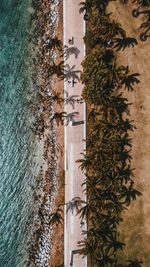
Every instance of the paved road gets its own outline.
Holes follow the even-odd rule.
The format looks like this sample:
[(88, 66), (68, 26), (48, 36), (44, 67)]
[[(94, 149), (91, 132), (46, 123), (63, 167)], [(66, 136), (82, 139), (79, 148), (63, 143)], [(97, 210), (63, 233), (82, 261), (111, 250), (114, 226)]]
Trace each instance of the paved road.
[[(67, 47), (67, 54), (72, 51), (76, 51), (78, 55), (76, 59), (75, 54), (71, 54), (66, 60), (66, 64), (69, 64), (68, 70), (64, 84), (65, 94), (65, 98), (70, 96), (77, 95), (80, 99), (83, 86), (80, 83), (76, 77), (76, 74), (80, 76), (80, 72), (73, 72), (81, 70), (81, 61), (83, 60), (85, 53), (85, 47), (83, 42), (83, 38), (85, 31), (85, 24), (83, 20), (83, 16), (79, 14), (79, 4), (82, 0), (64, 0), (64, 43)], [(65, 111), (69, 114), (73, 112), (80, 112), (74, 119), (74, 123), (69, 123), (69, 125), (65, 127), (65, 202), (69, 201), (73, 198), (78, 196), (84, 199), (83, 189), (80, 184), (84, 181), (84, 177), (81, 171), (78, 167), (78, 164), (74, 162), (81, 157), (80, 153), (83, 151), (85, 144), (82, 139), (85, 139), (85, 105), (76, 103), (74, 109), (69, 103), (65, 105)], [(86, 224), (80, 229), (80, 219), (75, 215), (70, 212), (65, 215), (65, 256), (65, 267), (70, 267), (71, 256), (71, 252), (78, 249), (77, 244), (78, 241), (82, 240), (82, 230), (86, 230)], [(87, 267), (87, 259), (85, 258), (83, 259), (80, 255), (75, 253), (73, 257), (73, 267)]]

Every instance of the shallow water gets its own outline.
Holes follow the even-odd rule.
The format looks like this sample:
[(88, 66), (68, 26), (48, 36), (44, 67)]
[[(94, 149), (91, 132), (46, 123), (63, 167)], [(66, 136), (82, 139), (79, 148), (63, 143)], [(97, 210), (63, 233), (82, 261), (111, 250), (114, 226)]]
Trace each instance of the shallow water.
[(32, 201), (34, 184), (33, 161), (33, 155), (35, 147), (33, 134), (30, 129), (31, 124), (30, 105), (30, 101), (32, 97), (32, 86), (30, 70), (30, 64), (29, 60), (30, 56), (28, 45), (30, 25), (30, 15), (28, 9), (30, 0), (0, 0), (0, 267), (22, 267), (26, 266), (27, 252), (27, 244), (30, 233), (30, 220), (32, 212)]

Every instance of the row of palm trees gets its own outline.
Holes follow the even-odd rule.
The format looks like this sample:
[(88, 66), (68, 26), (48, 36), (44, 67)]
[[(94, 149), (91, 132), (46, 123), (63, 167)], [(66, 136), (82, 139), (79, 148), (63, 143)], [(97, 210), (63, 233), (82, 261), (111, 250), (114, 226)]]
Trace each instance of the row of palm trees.
[(128, 66), (118, 66), (116, 59), (116, 51), (123, 50), (130, 46), (134, 47), (137, 43), (136, 39), (131, 37), (127, 37), (126, 33), (119, 23), (111, 19), (111, 15), (107, 13), (106, 8), (110, 1), (105, 1), (89, 0), (80, 4), (80, 12), (85, 12), (88, 16), (87, 32), (84, 39), (87, 46), (87, 54), (82, 64), (83, 68), (81, 79), (84, 85), (83, 94), (83, 98), (88, 107), (87, 126), (86, 153), (82, 153), (82, 159), (77, 160), (82, 170), (86, 175), (83, 185), (87, 198), (86, 202), (76, 198), (74, 205), (72, 200), (69, 206), (71, 210), (76, 210), (80, 217), (88, 222), (88, 227), (87, 231), (83, 231), (84, 238), (79, 243), (81, 254), (90, 258), (92, 267), (120, 267), (138, 267), (142, 266), (142, 262), (137, 259), (133, 260), (120, 259), (117, 252), (124, 249), (125, 244), (120, 240), (118, 230), (119, 224), (123, 219), (123, 214), (132, 202), (142, 194), (134, 187), (134, 176), (131, 164), (132, 160), (131, 152), (132, 146), (132, 140), (129, 133), (136, 128), (133, 121), (129, 119), (130, 103), (123, 95), (124, 90), (133, 91), (135, 85), (140, 82), (138, 73), (130, 73)]

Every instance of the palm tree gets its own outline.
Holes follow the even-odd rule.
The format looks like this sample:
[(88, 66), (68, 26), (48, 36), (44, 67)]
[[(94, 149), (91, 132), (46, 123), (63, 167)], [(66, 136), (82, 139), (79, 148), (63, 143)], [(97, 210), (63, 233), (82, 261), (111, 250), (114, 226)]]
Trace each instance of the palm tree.
[(57, 92), (53, 92), (53, 96), (52, 94), (51, 99), (55, 102), (60, 105), (63, 104), (61, 103), (65, 101), (64, 100), (61, 96), (61, 93)]
[(88, 20), (89, 16), (88, 15), (90, 12), (93, 6), (94, 7), (98, 10), (99, 10), (99, 11), (101, 15), (104, 14), (104, 11), (109, 2), (109, 0), (86, 0), (85, 2), (81, 2), (79, 5), (81, 6), (79, 10), (79, 13), (85, 13), (84, 18), (86, 20)]
[(83, 186), (85, 187), (84, 192), (85, 192), (89, 195), (91, 196), (91, 195), (95, 194), (95, 195), (100, 192), (99, 190), (100, 186), (100, 182), (99, 179), (98, 179), (95, 177), (93, 177), (87, 176), (85, 180), (82, 184), (82, 186)]
[(83, 172), (86, 171), (90, 170), (92, 166), (92, 158), (86, 154), (82, 153), (80, 154), (84, 157), (82, 159), (76, 160), (76, 162), (81, 164), (79, 166)]
[(111, 108), (112, 106), (114, 111), (115, 110), (117, 114), (117, 117), (121, 118), (119, 119), (122, 120), (123, 113), (129, 114), (129, 104), (127, 98), (122, 97), (122, 94), (119, 95), (115, 97), (114, 95), (111, 99), (110, 104), (111, 102)]
[(95, 262), (95, 267), (100, 266), (104, 267), (105, 266), (115, 266), (114, 263), (115, 265), (115, 261), (113, 257), (106, 255), (104, 255), (100, 258), (102, 259), (97, 259), (95, 260), (94, 258)]
[[(92, 261), (92, 266), (114, 266), (115, 265), (112, 265), (114, 262), (112, 255), (110, 256), (105, 252), (106, 250), (105, 243), (107, 239), (107, 244), (108, 242), (107, 237), (104, 243), (103, 240), (108, 234), (106, 229), (105, 232), (101, 233), (100, 234), (99, 229), (91, 228), (90, 230), (86, 232), (87, 236), (87, 238), (84, 238), (84, 240), (78, 242), (79, 247), (81, 247), (81, 254), (90, 256)], [(111, 265), (106, 265), (109, 264), (110, 264), (111, 262)], [(103, 236), (102, 238), (100, 237)]]
[(116, 64), (116, 62), (110, 65), (108, 65), (108, 71), (110, 71), (106, 73), (106, 80), (107, 78), (109, 85), (110, 83), (110, 86), (114, 85), (118, 85), (119, 86), (124, 77), (128, 70), (128, 65), (127, 67), (123, 66), (119, 66), (119, 68)]
[(80, 214), (80, 216), (81, 220), (85, 220), (84, 219), (86, 220), (90, 217), (88, 216), (92, 216), (92, 214), (97, 214), (97, 208), (96, 206), (89, 203), (87, 203), (79, 209), (78, 214)]
[(49, 224), (52, 225), (56, 224), (58, 227), (58, 224), (62, 223), (63, 219), (61, 212), (62, 213), (63, 212), (62, 209), (58, 208), (55, 212), (51, 213), (49, 217)]
[(63, 122), (67, 115), (66, 112), (56, 112), (52, 118), (50, 119), (52, 120), (56, 120), (57, 126), (58, 124), (58, 127), (60, 122), (63, 126)]
[(111, 249), (111, 254), (113, 252), (114, 253), (118, 250), (122, 250), (125, 245), (126, 244), (117, 240), (113, 239), (109, 244), (107, 249), (108, 249), (109, 252)]
[(49, 66), (48, 71), (48, 76), (58, 75), (56, 76), (62, 78), (63, 78), (64, 74), (64, 61), (62, 61), (58, 64), (55, 64), (53, 61), (53, 64)]
[(113, 20), (112, 22), (110, 19), (110, 15), (106, 15), (104, 16), (100, 16), (98, 19), (97, 16), (94, 18), (93, 19), (93, 33), (100, 39), (101, 43), (106, 45), (111, 41), (118, 36), (124, 37), (125, 35), (126, 37), (126, 32), (124, 31), (119, 23)]
[(79, 6), (80, 5), (81, 6), (79, 10), (79, 13), (86, 13), (86, 14), (91, 10), (92, 6), (92, 0), (87, 0), (84, 2), (80, 2)]
[(50, 38), (48, 44), (47, 43), (46, 47), (51, 50), (52, 49), (59, 49), (57, 50), (62, 51), (62, 41), (57, 38), (59, 37), (53, 37), (55, 38)]
[(124, 166), (120, 169), (118, 169), (118, 179), (120, 177), (122, 181), (126, 183), (130, 180), (131, 182), (131, 177), (133, 177), (134, 176), (133, 171), (135, 169), (131, 169), (130, 163), (129, 165), (128, 165), (124, 167)]
[(86, 255), (90, 256), (94, 255), (96, 249), (96, 245), (91, 242), (91, 240), (86, 239), (88, 238), (83, 238), (85, 239), (81, 241), (78, 241), (78, 246), (79, 246), (81, 250), (80, 249), (80, 254), (84, 256), (88, 256)]
[(103, 58), (102, 58), (105, 63), (108, 64), (112, 62), (113, 62), (115, 56), (114, 55), (113, 51), (109, 50), (106, 50), (103, 55)]
[(99, 114), (100, 116), (100, 112), (97, 112), (94, 108), (92, 109), (91, 110), (88, 115), (88, 121), (91, 121), (93, 123), (97, 121), (98, 119)]
[(93, 31), (91, 31), (88, 29), (87, 29), (85, 37), (84, 36), (84, 41), (88, 48), (92, 48), (99, 44), (100, 42), (100, 38), (93, 33)]

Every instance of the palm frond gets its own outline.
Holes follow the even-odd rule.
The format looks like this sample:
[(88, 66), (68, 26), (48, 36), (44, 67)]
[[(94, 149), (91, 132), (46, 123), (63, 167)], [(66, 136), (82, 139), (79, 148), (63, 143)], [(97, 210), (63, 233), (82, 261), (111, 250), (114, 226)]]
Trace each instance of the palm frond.
[(60, 52), (62, 49), (62, 41), (60, 40), (56, 37), (52, 38), (51, 38), (46, 46), (47, 46), (47, 48), (51, 50), (51, 49), (55, 48), (53, 49), (58, 49)]

